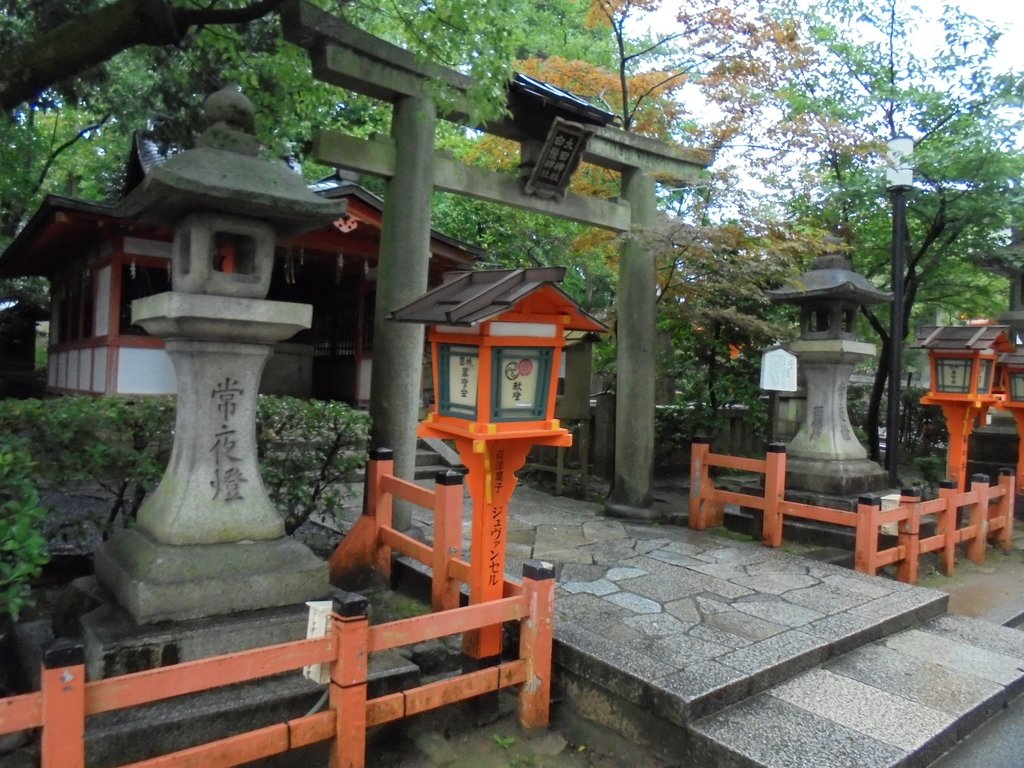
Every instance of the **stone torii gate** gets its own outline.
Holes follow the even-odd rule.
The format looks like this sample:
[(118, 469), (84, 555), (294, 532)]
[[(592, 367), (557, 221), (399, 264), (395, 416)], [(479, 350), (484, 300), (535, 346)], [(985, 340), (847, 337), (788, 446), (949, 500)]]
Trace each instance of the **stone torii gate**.
[[(314, 137), (314, 157), (322, 163), (387, 179), (378, 270), (370, 414), (373, 420), (372, 442), (395, 449), (397, 475), (412, 477), (423, 349), (423, 327), (412, 325), (399, 326), (386, 320), (388, 312), (426, 292), (433, 190), (451, 192), (575, 221), (626, 235), (621, 246), (617, 303), (618, 378), (616, 389), (616, 434), (614, 482), (606, 510), (616, 516), (643, 518), (652, 516), (653, 427), (655, 392), (655, 260), (636, 235), (653, 224), (656, 211), (656, 177), (675, 186), (693, 183), (712, 160), (708, 152), (685, 149), (602, 125), (584, 125), (562, 119), (562, 125), (587, 139), (580, 160), (621, 173), (621, 200), (603, 200), (560, 191), (548, 197), (526, 192), (532, 186), (521, 178), (466, 166), (434, 151), (435, 128), (439, 117), (466, 125), (470, 111), (466, 95), (474, 80), (453, 70), (419, 60), (409, 52), (370, 35), (302, 0), (293, 0), (281, 7), (281, 20), (285, 39), (308, 50), (315, 78), (393, 104), (391, 137), (365, 140), (323, 130)], [(513, 118), (484, 125), (481, 130), (519, 143), (525, 167), (538, 164), (550, 126), (537, 124), (538, 114), (517, 114), (513, 103)], [(409, 527), (408, 512), (395, 516), (396, 528)], [(449, 95), (440, 106), (433, 96), (441, 84)]]

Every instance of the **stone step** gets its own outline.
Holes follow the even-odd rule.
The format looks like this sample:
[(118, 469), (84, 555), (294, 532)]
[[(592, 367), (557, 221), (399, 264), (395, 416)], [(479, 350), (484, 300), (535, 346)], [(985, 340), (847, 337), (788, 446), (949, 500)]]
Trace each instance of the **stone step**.
[[(600, 721), (599, 709), (617, 710), (631, 728), (653, 729), (651, 737), (640, 737), (653, 750), (672, 727), (686, 729), (693, 723), (822, 665), (827, 660), (917, 626), (945, 613), (948, 596), (935, 590), (921, 589), (855, 573), (833, 565), (817, 564), (811, 567), (824, 579), (820, 600), (837, 604), (848, 599), (850, 607), (804, 625), (804, 614), (780, 601), (776, 605), (775, 623), (796, 622), (794, 628), (725, 652), (716, 649), (720, 636), (713, 628), (699, 630), (708, 642), (682, 644), (676, 649), (682, 664), (651, 656), (643, 645), (624, 646), (617, 637), (604, 636), (586, 626), (593, 613), (593, 600), (585, 604), (587, 613), (576, 622), (570, 598), (560, 593), (555, 599), (560, 620), (555, 631), (555, 659), (561, 679), (555, 678), (564, 698), (570, 698), (582, 717)], [(784, 589), (793, 574), (764, 572), (758, 578), (765, 589)], [(740, 612), (726, 612), (731, 621), (753, 623), (755, 618)], [(689, 753), (684, 732), (673, 751), (675, 757)], [(687, 574), (675, 574), (674, 582), (686, 591)], [(714, 602), (697, 597), (698, 608), (705, 603), (714, 611)], [(655, 612), (650, 621), (667, 621)]]
[(729, 768), (752, 768), (756, 766), (794, 766), (880, 768), (929, 765), (1024, 690), (1024, 633), (977, 619), (949, 615), (933, 618), (917, 626), (859, 647), (690, 725), (692, 755), (698, 764)]

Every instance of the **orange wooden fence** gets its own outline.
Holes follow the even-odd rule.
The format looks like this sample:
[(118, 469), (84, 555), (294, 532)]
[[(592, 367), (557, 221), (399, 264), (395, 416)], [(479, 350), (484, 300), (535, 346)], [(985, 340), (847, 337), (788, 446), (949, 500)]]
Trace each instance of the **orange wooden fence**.
[[(958, 493), (955, 481), (942, 481), (937, 499), (923, 502), (915, 489), (902, 489), (898, 506), (882, 510), (880, 497), (868, 495), (859, 498), (856, 512), (798, 503), (785, 500), (786, 451), (780, 443), (771, 445), (764, 460), (713, 454), (707, 441), (694, 441), (691, 450), (690, 528), (701, 529), (724, 523), (724, 505), (731, 504), (761, 510), (763, 514), (762, 542), (769, 547), (781, 546), (785, 517), (798, 518), (853, 528), (855, 532), (854, 569), (874, 575), (885, 565), (896, 564), (899, 581), (917, 583), (920, 555), (938, 551), (943, 572), (952, 576), (955, 564), (955, 547), (965, 543), (968, 558), (976, 562), (984, 561), (988, 542), (992, 540), (1007, 553), (1012, 543), (1014, 487), (1014, 472), (1010, 469), (1001, 470), (997, 485), (992, 486), (986, 475), (974, 475), (969, 491)], [(717, 467), (764, 475), (763, 493), (742, 493), (716, 488), (710, 470)], [(896, 527), (896, 545), (880, 550), (879, 541), (883, 526)], [(926, 536), (921, 531), (929, 529), (928, 523), (934, 523), (934, 532)]]
[[(554, 611), (554, 570), (550, 564), (532, 560), (524, 565), (522, 584), (505, 579), (503, 599), (458, 608), (458, 580), (465, 578), (469, 566), (453, 556), (462, 537), (452, 533), (461, 527), (461, 479), (448, 478), (432, 492), (389, 476), (379, 464), (367, 483), (367, 516), (376, 513), (379, 541), (434, 566), (434, 600), (445, 607), (426, 615), (370, 626), (366, 598), (340, 591), (334, 600), (328, 635), (159, 668), (97, 681), (85, 681), (84, 646), (77, 641), (58, 639), (44, 650), (41, 691), (0, 699), (0, 734), (41, 727), (41, 768), (85, 768), (84, 738), (86, 717), (280, 674), (317, 664), (330, 664), (329, 710), (134, 763), (123, 768), (226, 768), (329, 740), (331, 767), (360, 768), (365, 765), (366, 729), (506, 687), (519, 686), (519, 717), (525, 728), (547, 726), (549, 717)], [(521, 622), (518, 659), (369, 700), (367, 692), (369, 654), (512, 621)], [(389, 515), (392, 494), (428, 504), (446, 517), (432, 547), (409, 539), (381, 524)], [(375, 551), (378, 566), (390, 568), (390, 552), (387, 558)]]

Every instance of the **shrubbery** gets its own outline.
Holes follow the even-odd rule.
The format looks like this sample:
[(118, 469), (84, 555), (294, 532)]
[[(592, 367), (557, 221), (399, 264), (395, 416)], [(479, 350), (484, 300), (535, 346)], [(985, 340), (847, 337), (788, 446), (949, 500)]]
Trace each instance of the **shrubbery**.
[(336, 509), (365, 462), (370, 421), (368, 415), (339, 402), (304, 400), (291, 397), (260, 396), (258, 405), (256, 437), (262, 477), (271, 501), (284, 516), (287, 531), (291, 533), (314, 513), (331, 513)]
[(34, 469), (30, 454), (22, 445), (10, 438), (0, 438), (0, 619), (6, 616), (15, 622), (30, 599), (30, 582), (39, 575), (48, 558), (46, 542), (41, 532), (41, 526), (44, 515), (35, 485), (31, 479)]
[[(154, 489), (162, 476), (173, 444), (174, 398), (64, 397), (45, 400), (0, 400), (0, 433), (20, 436), (34, 463), (32, 475), (42, 489), (59, 489), (94, 484), (110, 494), (112, 499), (106, 527), (108, 531), (120, 519), (122, 525), (131, 525), (145, 496)], [(315, 512), (332, 512), (365, 460), (369, 417), (341, 403), (263, 396), (259, 397), (256, 436), (262, 475), (271, 500), (284, 518), (290, 533)]]

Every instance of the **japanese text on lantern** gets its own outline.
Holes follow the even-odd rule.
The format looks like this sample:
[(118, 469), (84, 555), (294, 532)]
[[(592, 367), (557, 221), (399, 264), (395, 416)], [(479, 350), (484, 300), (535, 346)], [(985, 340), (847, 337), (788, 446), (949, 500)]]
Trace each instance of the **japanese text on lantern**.
[[(500, 504), (495, 504), (491, 507), (487, 539), (488, 557), (486, 566), (488, 570), (487, 575), (489, 586), (495, 586), (500, 584), (503, 578), (504, 556), (504, 507)], [(500, 493), (504, 483), (504, 461), (505, 457), (503, 449), (499, 449), (495, 452), (494, 461), (494, 493)]]
[(211, 449), (214, 459), (214, 476), (210, 486), (214, 489), (213, 499), (222, 498), (226, 502), (242, 500), (241, 487), (247, 480), (237, 465), (242, 461), (237, 452), (236, 430), (231, 425), (237, 409), (238, 399), (244, 394), (237, 381), (228, 376), (212, 390), (211, 398), (214, 402), (219, 419), (219, 430), (214, 433), (214, 441)]
[(495, 505), (491, 508), (490, 525), (488, 533), (488, 559), (487, 563), (488, 573), (488, 583), (491, 587), (501, 584), (503, 564), (503, 516), (501, 506)]

